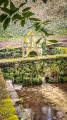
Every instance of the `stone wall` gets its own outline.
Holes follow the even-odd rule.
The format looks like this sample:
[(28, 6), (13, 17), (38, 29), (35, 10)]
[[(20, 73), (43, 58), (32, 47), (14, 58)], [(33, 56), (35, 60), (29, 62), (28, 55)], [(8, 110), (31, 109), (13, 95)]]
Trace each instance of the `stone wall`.
[(5, 79), (8, 78), (8, 79), (12, 79), (14, 83), (17, 83), (25, 85), (40, 84), (42, 83), (42, 79), (40, 78), (44, 77), (44, 81), (46, 79), (47, 82), (60, 82), (67, 81), (67, 61), (66, 63), (67, 59), (67, 55), (55, 55), (53, 56), (54, 55), (50, 56), (40, 57), (21, 59), (13, 59), (10, 61), (6, 61), (5, 63), (5, 60), (0, 64), (2, 68), (3, 74)]

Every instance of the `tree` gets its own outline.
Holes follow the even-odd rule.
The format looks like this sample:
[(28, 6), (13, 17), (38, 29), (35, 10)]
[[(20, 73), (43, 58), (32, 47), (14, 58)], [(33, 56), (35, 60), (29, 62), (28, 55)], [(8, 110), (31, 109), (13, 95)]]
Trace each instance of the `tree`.
[[(25, 0), (25, 2), (20, 4), (17, 8), (12, 1), (13, 0), (0, 0), (0, 8), (2, 12), (0, 15), (0, 21), (3, 25), (4, 31), (6, 29), (11, 21), (15, 23), (15, 25), (18, 20), (19, 22), (23, 28), (26, 22), (26, 19), (31, 21), (32, 22), (32, 26), (34, 27), (36, 31), (40, 31), (45, 34), (42, 36), (46, 35), (44, 36), (54, 35), (52, 33), (48, 33), (44, 27), (45, 24), (51, 22), (49, 20), (45, 21), (41, 21), (40, 19), (33, 17), (34, 15), (34, 13), (30, 11), (31, 7), (27, 7), (21, 10), (23, 11), (21, 13), (20, 10), (21, 6), (23, 8), (27, 2), (27, 0)], [(53, 41), (49, 41), (55, 43), (58, 41), (54, 40)], [(48, 1), (46, 0), (41, 0), (45, 3)], [(36, 42), (39, 43), (41, 39), (42, 38), (38, 38), (40, 39)], [(35, 2), (38, 0), (33, 0), (31, 1)], [(42, 46), (44, 46), (43, 44)]]

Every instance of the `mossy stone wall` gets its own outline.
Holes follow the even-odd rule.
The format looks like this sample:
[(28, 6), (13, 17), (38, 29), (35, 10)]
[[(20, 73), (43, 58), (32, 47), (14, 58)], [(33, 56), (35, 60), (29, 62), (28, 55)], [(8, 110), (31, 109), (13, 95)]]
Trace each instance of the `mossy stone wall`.
[(2, 69), (5, 80), (6, 78), (11, 79), (12, 79), (14, 83), (17, 83), (25, 85), (40, 84), (42, 83), (42, 75), (46, 80), (48, 82), (60, 82), (67, 81), (67, 57), (61, 56), (62, 57), (58, 56), (59, 57), (53, 56), (53, 59), (52, 56), (48, 56), (48, 58), (46, 55), (46, 58), (37, 59), (37, 60), (33, 58), (34, 59), (30, 59), (30, 57), (27, 61), (27, 59), (20, 60), (20, 58), (17, 62), (16, 60), (12, 63), (13, 62), (8, 62), (7, 65), (6, 63)]

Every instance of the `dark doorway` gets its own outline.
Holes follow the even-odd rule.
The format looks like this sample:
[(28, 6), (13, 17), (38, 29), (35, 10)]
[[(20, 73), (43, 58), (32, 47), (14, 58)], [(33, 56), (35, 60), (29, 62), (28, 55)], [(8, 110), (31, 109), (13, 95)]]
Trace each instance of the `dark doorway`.
[(37, 53), (35, 51), (31, 51), (28, 56), (29, 57), (33, 57), (37, 56)]

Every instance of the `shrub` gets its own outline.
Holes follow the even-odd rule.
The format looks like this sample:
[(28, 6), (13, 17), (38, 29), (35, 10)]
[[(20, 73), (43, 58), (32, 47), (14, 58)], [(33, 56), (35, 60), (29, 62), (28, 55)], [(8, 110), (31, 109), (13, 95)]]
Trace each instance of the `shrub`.
[(8, 73), (3, 72), (4, 78), (10, 78), (10, 74)]
[(21, 84), (26, 85), (31, 85), (32, 83), (32, 78), (30, 77), (23, 77), (23, 83)]
[(36, 77), (38, 78), (35, 77), (35, 79), (34, 77), (32, 83), (35, 85), (43, 83), (42, 82), (42, 80), (41, 76)]

